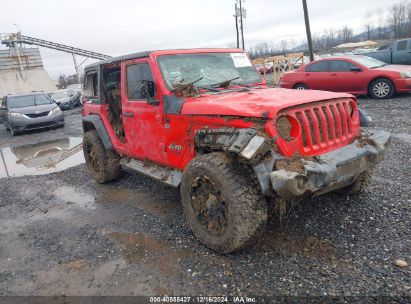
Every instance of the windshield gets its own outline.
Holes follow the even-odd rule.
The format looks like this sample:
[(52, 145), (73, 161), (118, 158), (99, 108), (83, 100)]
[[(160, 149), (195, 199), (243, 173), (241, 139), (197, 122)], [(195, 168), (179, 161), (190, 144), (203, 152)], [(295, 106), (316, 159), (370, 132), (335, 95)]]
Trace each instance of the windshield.
[(17, 108), (28, 107), (47, 104), (51, 104), (53, 102), (44, 95), (28, 95), (26, 96), (18, 96), (10, 97), (9, 100), (9, 107), (12, 108)]
[(54, 93), (51, 96), (52, 99), (59, 99), (68, 97), (69, 95), (67, 91), (62, 91)]
[(234, 79), (233, 84), (241, 84), (245, 85), (249, 84), (260, 83), (262, 79), (253, 66), (246, 54), (242, 53), (202, 53), (200, 54), (188, 54), (166, 55), (161, 56), (157, 59), (159, 66), (167, 87), (171, 90), (176, 83), (189, 83), (198, 80), (195, 85), (201, 87), (205, 87), (229, 80)]
[(387, 64), (383, 62), (374, 58), (369, 57), (365, 56), (357, 56), (353, 58), (351, 58), (360, 64), (370, 69), (380, 67), (385, 65)]

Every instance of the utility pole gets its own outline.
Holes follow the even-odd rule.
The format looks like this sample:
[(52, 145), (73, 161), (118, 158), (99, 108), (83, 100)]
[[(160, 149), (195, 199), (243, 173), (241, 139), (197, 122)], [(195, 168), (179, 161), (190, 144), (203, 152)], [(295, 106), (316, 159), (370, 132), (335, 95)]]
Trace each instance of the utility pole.
[(242, 1), (244, 0), (237, 0), (239, 1), (240, 17), (241, 34), (242, 42), (242, 49), (245, 50), (244, 32), (243, 20), (243, 16)]
[(311, 35), (310, 24), (309, 20), (308, 11), (306, 0), (302, 0), (304, 15), (306, 31), (308, 45), (310, 58), (310, 61), (314, 61), (313, 48), (312, 40)]
[(237, 1), (235, 4), (235, 14), (234, 14), (236, 30), (236, 34), (237, 48), (241, 47), (239, 45), (239, 36), (238, 19), (238, 12)]

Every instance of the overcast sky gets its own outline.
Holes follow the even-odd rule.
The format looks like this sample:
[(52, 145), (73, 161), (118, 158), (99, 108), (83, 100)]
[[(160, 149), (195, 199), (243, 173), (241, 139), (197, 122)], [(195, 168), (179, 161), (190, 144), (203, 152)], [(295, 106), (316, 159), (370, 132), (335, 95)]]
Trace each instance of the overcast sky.
[[(114, 56), (145, 50), (158, 49), (202, 47), (222, 47), (231, 46), (235, 43), (234, 0), (209, 0), (205, 1), (191, 0), (73, 0), (21, 0), (7, 1), (3, 0), (0, 9), (0, 33), (16, 32), (17, 28), (14, 24), (18, 25), (24, 35), (44, 39)], [(245, 44), (271, 41), (276, 44), (283, 39), (294, 39), (298, 42), (305, 38), (305, 30), (301, 0), (246, 0), (244, 5), (247, 10), (247, 18), (245, 22)], [(363, 32), (364, 16), (369, 9), (381, 7), (386, 10), (399, 0), (307, 0), (313, 33), (320, 32), (331, 27), (336, 28), (347, 25), (353, 28), (355, 33)], [(54, 79), (61, 73), (70, 74), (74, 73), (74, 67), (71, 55), (57, 51), (41, 48), (41, 52), (46, 69)], [(79, 56), (78, 62), (84, 60)]]

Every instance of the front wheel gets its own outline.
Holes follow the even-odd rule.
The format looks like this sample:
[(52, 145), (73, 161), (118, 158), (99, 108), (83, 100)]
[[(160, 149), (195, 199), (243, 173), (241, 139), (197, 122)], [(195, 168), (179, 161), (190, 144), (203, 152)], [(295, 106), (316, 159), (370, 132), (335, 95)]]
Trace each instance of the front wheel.
[(191, 229), (198, 239), (208, 247), (219, 253), (225, 254), (239, 250), (253, 243), (265, 230), (267, 219), (267, 204), (249, 170), (233, 160), (223, 153), (211, 153), (199, 156), (191, 161), (185, 169), (180, 188), (182, 204), (187, 221)]
[(379, 99), (384, 99), (391, 98), (395, 92), (394, 86), (392, 82), (388, 79), (382, 78), (378, 79), (377, 79), (371, 83), (370, 87), (369, 92), (372, 98)]
[(16, 136), (20, 134), (19, 132), (15, 130), (11, 127), (9, 127), (10, 131), (12, 136)]
[(99, 183), (105, 183), (109, 181), (117, 179), (119, 177), (121, 169), (119, 162), (119, 156), (115, 151), (111, 150), (106, 150), (96, 130), (93, 130), (85, 132), (83, 140), (83, 150), (86, 163), (90, 173), (95, 180)]
[(362, 193), (367, 187), (371, 181), (374, 171), (374, 167), (370, 167), (372, 168), (369, 168), (365, 171), (361, 173), (353, 183), (346, 187), (340, 190), (340, 192), (345, 194), (352, 195), (356, 195)]

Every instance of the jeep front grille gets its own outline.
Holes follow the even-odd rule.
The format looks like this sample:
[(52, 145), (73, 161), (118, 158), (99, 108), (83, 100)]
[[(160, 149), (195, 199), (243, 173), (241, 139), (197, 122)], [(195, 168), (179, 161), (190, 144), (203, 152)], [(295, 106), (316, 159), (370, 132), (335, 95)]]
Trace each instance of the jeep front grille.
[(301, 134), (299, 139), (302, 143), (302, 152), (306, 155), (312, 155), (317, 154), (331, 150), (337, 147), (343, 146), (349, 143), (360, 134), (358, 112), (356, 104), (352, 99), (343, 99), (339, 100), (333, 100), (305, 105), (291, 108), (281, 111), (279, 115), (288, 115), (296, 118), (300, 125)]

